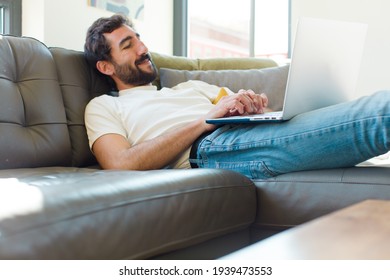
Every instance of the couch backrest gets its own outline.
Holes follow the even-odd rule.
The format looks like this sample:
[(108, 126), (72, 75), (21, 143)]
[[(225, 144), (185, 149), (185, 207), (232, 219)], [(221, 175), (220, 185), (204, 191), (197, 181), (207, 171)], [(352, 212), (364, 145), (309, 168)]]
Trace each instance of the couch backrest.
[(97, 163), (89, 150), (84, 124), (84, 109), (88, 101), (93, 97), (91, 93), (98, 95), (108, 91), (108, 86), (87, 64), (81, 52), (76, 52), (63, 49), (49, 49), (42, 43), (34, 39), (0, 35), (0, 169), (52, 166), (83, 166)]
[[(152, 57), (155, 64), (157, 68), (166, 68), (182, 70), (235, 70), (254, 69), (258, 69), (272, 67), (276, 67), (277, 63), (271, 59), (265, 58), (212, 58), (196, 59), (184, 57), (166, 55), (157, 53), (152, 53)], [(160, 77), (157, 77), (154, 83), (157, 87), (161, 88)]]
[(46, 47), (36, 40), (6, 36), (0, 36), (0, 165), (0, 169), (13, 168), (46, 166), (55, 165), (71, 165), (71, 147), (66, 118), (65, 110), (63, 104), (61, 90), (59, 86), (54, 62), (51, 53)]
[(110, 92), (110, 87), (107, 80), (87, 63), (82, 52), (61, 48), (49, 48), (56, 66), (58, 77), (58, 81), (62, 94), (63, 102), (66, 116), (71, 147), (72, 161), (72, 166), (76, 166), (80, 167), (92, 165), (97, 163), (89, 148), (84, 119), (85, 108), (88, 102), (93, 98), (100, 95), (105, 94)]

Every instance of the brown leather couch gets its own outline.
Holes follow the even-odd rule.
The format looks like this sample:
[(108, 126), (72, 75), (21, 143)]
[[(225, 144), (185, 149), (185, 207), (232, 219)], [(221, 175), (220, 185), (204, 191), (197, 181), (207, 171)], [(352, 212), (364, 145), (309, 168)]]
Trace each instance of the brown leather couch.
[[(252, 181), (237, 173), (225, 170), (198, 169), (184, 170), (127, 171), (101, 170), (89, 149), (84, 124), (84, 109), (90, 98), (111, 92), (109, 83), (88, 66), (81, 52), (58, 48), (48, 48), (35, 39), (0, 35), (0, 259), (182, 259), (208, 259), (217, 258), (276, 232), (302, 223), (355, 202), (368, 198), (390, 199), (390, 173), (387, 167), (358, 167), (346, 169), (312, 171), (284, 175), (268, 180)], [(158, 67), (194, 70), (275, 67), (275, 62), (265, 59), (220, 59), (198, 60), (152, 54)]]

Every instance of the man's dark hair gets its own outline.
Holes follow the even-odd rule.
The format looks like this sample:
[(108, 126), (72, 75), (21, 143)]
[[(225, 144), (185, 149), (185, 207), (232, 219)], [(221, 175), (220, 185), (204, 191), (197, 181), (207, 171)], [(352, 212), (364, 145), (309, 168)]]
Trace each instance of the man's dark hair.
[(104, 60), (111, 61), (111, 48), (106, 39), (103, 33), (110, 33), (119, 28), (123, 25), (129, 26), (133, 28), (132, 22), (126, 17), (117, 13), (112, 16), (107, 18), (101, 18), (95, 21), (90, 27), (87, 32), (86, 39), (84, 47), (84, 53), (86, 58), (91, 65), (95, 68), (98, 61)]

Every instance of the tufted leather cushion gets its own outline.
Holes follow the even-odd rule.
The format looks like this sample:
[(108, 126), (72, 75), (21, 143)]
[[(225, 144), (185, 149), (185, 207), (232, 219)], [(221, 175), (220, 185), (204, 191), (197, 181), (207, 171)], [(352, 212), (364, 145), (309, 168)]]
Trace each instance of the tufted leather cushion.
[(97, 164), (89, 149), (84, 123), (84, 109), (89, 100), (98, 95), (106, 93), (110, 90), (107, 81), (88, 65), (81, 52), (58, 48), (49, 49), (42, 43), (32, 38), (7, 36), (0, 36), (0, 169), (31, 167), (58, 166), (85, 166)]
[(92, 98), (109, 92), (110, 88), (108, 80), (91, 68), (86, 61), (82, 52), (70, 50), (62, 48), (50, 48), (53, 57), (56, 65), (59, 83), (63, 96), (63, 101), (67, 118), (71, 144), (72, 166), (80, 167), (92, 165), (96, 164), (96, 160), (90, 151), (84, 121), (84, 113), (86, 105)]
[(33, 167), (59, 165), (69, 165), (71, 161), (71, 148), (65, 112), (60, 88), (58, 84), (54, 61), (48, 49), (43, 44), (36, 40), (28, 38), (21, 38), (9, 36), (0, 36), (0, 161), (0, 169), (10, 168)]

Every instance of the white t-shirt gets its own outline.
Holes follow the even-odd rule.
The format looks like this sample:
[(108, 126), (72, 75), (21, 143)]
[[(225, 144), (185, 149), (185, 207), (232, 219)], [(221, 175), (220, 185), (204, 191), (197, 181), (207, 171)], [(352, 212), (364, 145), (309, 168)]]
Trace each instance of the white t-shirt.
[[(185, 125), (197, 119), (211, 110), (213, 101), (221, 88), (199, 81), (189, 81), (180, 84), (172, 88), (163, 88), (159, 90), (154, 86), (143, 86), (120, 91), (118, 97), (114, 97), (107, 95), (103, 95), (95, 98), (87, 105), (85, 113), (85, 120), (89, 141), (91, 149), (94, 142), (100, 137), (106, 134), (119, 134), (126, 138), (132, 146), (154, 138)], [(168, 168), (190, 168), (189, 159), (189, 149), (181, 155), (177, 161), (171, 164)]]

